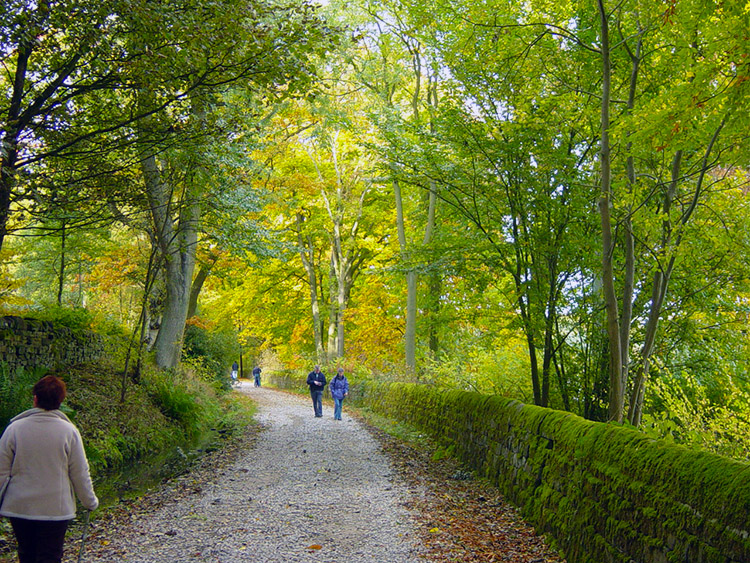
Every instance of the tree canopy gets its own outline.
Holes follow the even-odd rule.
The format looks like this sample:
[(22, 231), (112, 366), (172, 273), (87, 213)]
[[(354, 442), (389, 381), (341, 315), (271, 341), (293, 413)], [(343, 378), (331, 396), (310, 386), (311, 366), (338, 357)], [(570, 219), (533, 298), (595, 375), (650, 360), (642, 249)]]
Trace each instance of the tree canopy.
[(182, 2), (64, 0), (56, 3), (5, 2), (0, 12), (0, 41), (4, 72), (0, 77), (0, 249), (3, 307), (13, 313), (52, 304), (91, 308), (103, 320), (137, 332), (163, 368), (180, 362), (185, 325), (201, 330), (233, 331), (238, 351), (292, 368), (318, 362), (345, 365), (381, 377), (398, 377), (496, 393), (602, 420), (624, 422), (684, 441), (732, 444), (742, 432), (726, 421), (750, 414), (750, 261), (748, 158), (749, 13), (739, 4), (697, 1), (549, 2), (367, 0), (318, 6), (290, 0)]

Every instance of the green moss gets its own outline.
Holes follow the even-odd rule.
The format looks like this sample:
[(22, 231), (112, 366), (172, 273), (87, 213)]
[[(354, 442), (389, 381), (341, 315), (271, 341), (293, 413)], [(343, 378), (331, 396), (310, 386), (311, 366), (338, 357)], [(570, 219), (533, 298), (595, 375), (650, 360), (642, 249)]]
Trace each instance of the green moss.
[(380, 398), (373, 402), (372, 409), (413, 425), (444, 444), (436, 456), (453, 453), (477, 471), (491, 479), (540, 530), (552, 534), (571, 562), (645, 560), (651, 557), (672, 559), (695, 553), (699, 542), (701, 556), (712, 562), (719, 552), (739, 560), (750, 560), (750, 548), (747, 537), (747, 515), (750, 511), (750, 466), (710, 454), (699, 454), (678, 446), (650, 439), (631, 427), (587, 421), (571, 414), (527, 405), (515, 401), (463, 391), (441, 391), (429, 386), (395, 383), (369, 384), (376, 390), (367, 396)]

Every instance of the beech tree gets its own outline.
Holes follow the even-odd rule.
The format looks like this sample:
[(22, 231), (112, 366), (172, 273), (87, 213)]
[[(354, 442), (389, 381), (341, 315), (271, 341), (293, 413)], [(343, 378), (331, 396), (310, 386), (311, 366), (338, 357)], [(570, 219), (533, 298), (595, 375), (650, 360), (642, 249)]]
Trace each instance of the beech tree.
[(361, 118), (350, 111), (351, 105), (359, 103), (357, 96), (335, 88), (336, 96), (332, 93), (316, 97), (315, 101), (279, 116), (289, 134), (273, 151), (278, 154), (272, 165), (272, 183), (279, 197), (294, 196), (290, 201), (278, 202), (275, 209), (283, 209), (303, 267), (309, 291), (315, 351), (320, 361), (343, 357), (345, 353), (345, 331), (347, 311), (355, 283), (361, 272), (381, 250), (377, 241), (382, 238), (383, 227), (378, 210), (383, 206), (382, 195), (371, 180), (374, 169), (368, 159), (363, 157), (363, 150), (354, 131), (363, 126)]
[[(725, 33), (734, 38), (745, 20), (740, 13), (703, 5), (674, 4), (648, 10), (634, 2), (612, 7), (603, 0), (598, 1), (602, 85), (600, 161), (603, 276), (610, 354), (609, 419), (621, 421), (625, 413), (625, 394), (630, 387), (628, 418), (634, 425), (640, 425), (645, 385), (670, 280), (680, 259), (681, 247), (700, 206), (711, 198), (712, 187), (723, 181), (722, 162), (731, 164), (738, 142), (745, 136), (738, 116), (746, 111), (742, 108), (744, 72), (731, 64), (726, 68), (719, 61), (736, 56), (737, 44), (703, 32), (706, 20), (720, 20)], [(650, 292), (642, 311), (646, 323), (642, 341), (634, 362), (630, 358), (633, 310), (639, 291)], [(620, 303), (619, 308), (615, 285), (616, 250), (620, 244), (624, 255)], [(625, 100), (616, 129), (609, 115), (619, 94)], [(616, 168), (612, 168), (611, 137), (625, 147)], [(624, 236), (618, 241), (611, 233), (620, 225)], [(616, 47), (609, 39), (613, 29), (618, 31)], [(615, 82), (624, 85), (622, 94), (612, 86)]]
[[(415, 139), (422, 130), (434, 132), (433, 118), (439, 100), (437, 71), (431, 63), (422, 42), (402, 6), (389, 2), (375, 2), (366, 4), (366, 12), (372, 22), (360, 39), (362, 45), (356, 49), (352, 60), (357, 70), (357, 81), (368, 89), (374, 102), (371, 118), (378, 127), (382, 141), (379, 148), (384, 176), (390, 178), (396, 209), (396, 225), (402, 268), (406, 274), (406, 289), (404, 347), (404, 359), (408, 370), (415, 371), (417, 366), (419, 270), (430, 269), (419, 262), (427, 255), (420, 252), (429, 247), (437, 227), (438, 187), (433, 179), (425, 178), (415, 182), (413, 174), (407, 181), (403, 173), (404, 166), (396, 155), (405, 137)], [(429, 277), (430, 285), (422, 309), (435, 314), (440, 305), (440, 271), (432, 267)], [(429, 335), (429, 348), (434, 355), (438, 350), (437, 330), (432, 326)], [(417, 194), (404, 195), (405, 189), (415, 189)], [(411, 168), (414, 163), (408, 163), (405, 168)]]

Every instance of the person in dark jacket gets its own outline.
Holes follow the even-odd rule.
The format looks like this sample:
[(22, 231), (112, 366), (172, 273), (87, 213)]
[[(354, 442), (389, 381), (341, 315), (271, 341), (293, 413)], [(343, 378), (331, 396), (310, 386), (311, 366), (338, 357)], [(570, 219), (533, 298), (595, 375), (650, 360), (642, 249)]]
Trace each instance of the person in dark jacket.
[(315, 365), (314, 370), (308, 374), (306, 383), (309, 386), (314, 409), (315, 417), (322, 417), (322, 397), (324, 388), (327, 382), (325, 375), (320, 370), (320, 365)]
[(253, 370), (252, 372), (254, 377), (254, 383), (255, 387), (261, 387), (261, 368), (257, 365)]
[(348, 381), (344, 373), (344, 368), (338, 368), (336, 376), (331, 381), (329, 387), (334, 403), (334, 419), (341, 420), (342, 406), (344, 398), (348, 395), (349, 387)]

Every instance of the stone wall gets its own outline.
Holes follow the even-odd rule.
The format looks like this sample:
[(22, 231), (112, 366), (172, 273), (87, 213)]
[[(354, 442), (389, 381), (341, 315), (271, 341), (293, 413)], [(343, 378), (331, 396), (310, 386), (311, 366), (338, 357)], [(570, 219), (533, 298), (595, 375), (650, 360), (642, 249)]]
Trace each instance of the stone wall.
[(32, 369), (40, 367), (54, 368), (98, 360), (103, 353), (105, 341), (101, 336), (91, 332), (77, 332), (65, 327), (56, 328), (50, 322), (11, 316), (0, 317), (0, 363), (5, 363), (12, 372), (19, 368)]
[[(737, 563), (750, 561), (750, 464), (648, 438), (637, 430), (619, 425), (588, 421), (570, 413), (532, 406), (498, 397), (460, 391), (442, 391), (429, 386), (394, 383), (352, 384), (349, 396), (354, 403), (409, 424), (431, 435), (468, 465), (497, 485), (508, 499), (520, 507), (525, 518), (548, 537), (565, 553), (568, 563)], [(300, 388), (305, 378), (285, 376), (271, 381), (282, 387)]]

